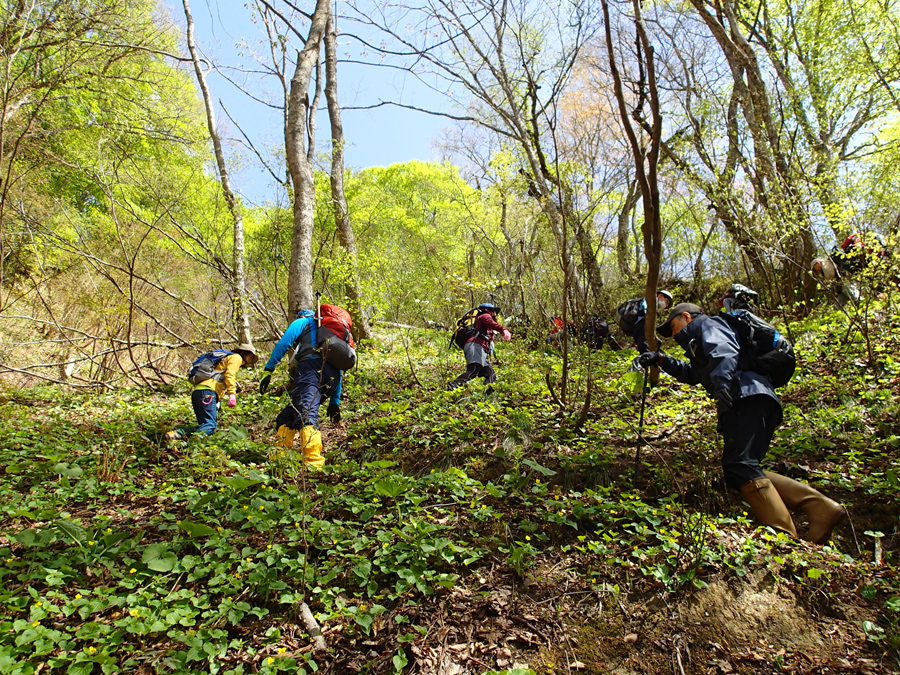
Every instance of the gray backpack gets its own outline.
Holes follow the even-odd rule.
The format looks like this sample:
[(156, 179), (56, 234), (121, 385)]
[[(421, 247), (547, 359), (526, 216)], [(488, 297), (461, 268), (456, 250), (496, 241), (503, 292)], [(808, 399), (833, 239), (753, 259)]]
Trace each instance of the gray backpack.
[(190, 383), (196, 385), (208, 380), (212, 379), (218, 382), (224, 382), (224, 371), (220, 370), (216, 370), (216, 365), (225, 357), (234, 353), (226, 350), (214, 350), (214, 351), (202, 354), (192, 363), (187, 372), (187, 378)]

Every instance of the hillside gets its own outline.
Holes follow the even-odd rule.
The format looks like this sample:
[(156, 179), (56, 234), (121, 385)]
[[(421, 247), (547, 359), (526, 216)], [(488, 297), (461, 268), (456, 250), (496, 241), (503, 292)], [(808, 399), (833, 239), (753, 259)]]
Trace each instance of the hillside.
[[(322, 423), (328, 466), (322, 474), (306, 473), (294, 457), (273, 454), (271, 421), (285, 401), (280, 368), (268, 396), (256, 393), (259, 371), (241, 371), (237, 408), (223, 411), (216, 435), (171, 449), (160, 442), (163, 431), (191, 418), (187, 382), (177, 381), (164, 394), (132, 389), (89, 394), (6, 385), (1, 391), (0, 462), (4, 470), (0, 546), (0, 673), (10, 673), (406, 673), (887, 673), (900, 671), (900, 578), (897, 573), (898, 464), (900, 365), (895, 361), (900, 332), (886, 317), (870, 325), (879, 361), (869, 365), (864, 344), (832, 315), (790, 325), (802, 367), (782, 394), (786, 415), (768, 459), (770, 468), (812, 484), (849, 507), (851, 518), (824, 547), (756, 527), (745, 504), (722, 484), (714, 407), (699, 388), (687, 388), (664, 376), (647, 398), (640, 475), (633, 485), (640, 403), (634, 379), (622, 376), (635, 352), (572, 350), (567, 404), (560, 409), (546, 383), (560, 396), (561, 359), (537, 335), (497, 346), (499, 380), (488, 394), (479, 383), (448, 393), (443, 384), (463, 368), (460, 352), (448, 352), (443, 331), (381, 329), (361, 347), (360, 365), (345, 381), (342, 424)], [(321, 627), (327, 651), (317, 653), (298, 609), (305, 601)]]

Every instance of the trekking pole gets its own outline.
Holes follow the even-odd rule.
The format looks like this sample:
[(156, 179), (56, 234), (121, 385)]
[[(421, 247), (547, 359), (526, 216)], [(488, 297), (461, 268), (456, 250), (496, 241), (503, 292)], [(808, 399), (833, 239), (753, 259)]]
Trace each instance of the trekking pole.
[(317, 308), (315, 317), (316, 321), (317, 327), (321, 327), (321, 293), (318, 291), (315, 292), (316, 298)]
[(640, 470), (640, 454), (643, 443), (643, 427), (644, 415), (649, 378), (648, 377), (648, 368), (643, 368), (643, 379), (642, 394), (639, 421), (639, 427), (634, 467), (633, 476), (633, 487), (637, 489)]

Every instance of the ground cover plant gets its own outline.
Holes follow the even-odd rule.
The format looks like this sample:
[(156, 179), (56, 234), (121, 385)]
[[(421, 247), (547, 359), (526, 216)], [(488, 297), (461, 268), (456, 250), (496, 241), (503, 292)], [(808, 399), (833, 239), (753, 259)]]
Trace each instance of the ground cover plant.
[[(562, 371), (559, 353), (514, 342), (498, 346), (498, 381), (488, 393), (478, 381), (450, 393), (443, 386), (462, 365), (441, 331), (381, 329), (361, 350), (360, 367), (346, 378), (343, 424), (322, 424), (328, 463), (323, 474), (306, 473), (296, 456), (273, 453), (271, 423), (284, 399), (256, 394), (256, 373), (240, 372), (238, 404), (214, 436), (172, 448), (160, 443), (161, 432), (190, 417), (185, 382), (159, 393), (131, 389), (88, 394), (49, 388), (3, 389), (0, 422), (0, 673), (333, 673), (894, 672), (900, 667), (900, 579), (897, 574), (898, 394), (897, 331), (889, 318), (876, 319), (880, 360), (871, 364), (865, 342), (843, 332), (840, 315), (826, 314), (790, 324), (801, 361), (800, 372), (783, 392), (786, 415), (769, 458), (776, 470), (808, 481), (850, 507), (851, 519), (826, 546), (810, 545), (755, 525), (745, 505), (721, 485), (714, 408), (700, 392), (664, 377), (648, 396), (639, 478), (633, 474), (640, 400), (633, 377), (625, 376), (633, 351), (588, 353), (573, 345), (566, 405), (554, 401)], [(312, 610), (328, 648), (319, 652), (300, 613), (303, 602)]]

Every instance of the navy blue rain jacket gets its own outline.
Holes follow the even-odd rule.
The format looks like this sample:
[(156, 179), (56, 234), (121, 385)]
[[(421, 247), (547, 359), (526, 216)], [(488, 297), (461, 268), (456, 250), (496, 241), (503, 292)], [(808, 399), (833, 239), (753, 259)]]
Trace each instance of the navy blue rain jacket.
[(738, 336), (723, 318), (700, 314), (673, 337), (684, 350), (689, 360), (685, 362), (664, 354), (660, 365), (662, 370), (683, 383), (690, 384), (701, 384), (711, 396), (720, 389), (727, 389), (733, 400), (761, 394), (769, 396), (780, 403), (768, 376), (752, 371), (739, 369), (738, 362), (740, 351)]

